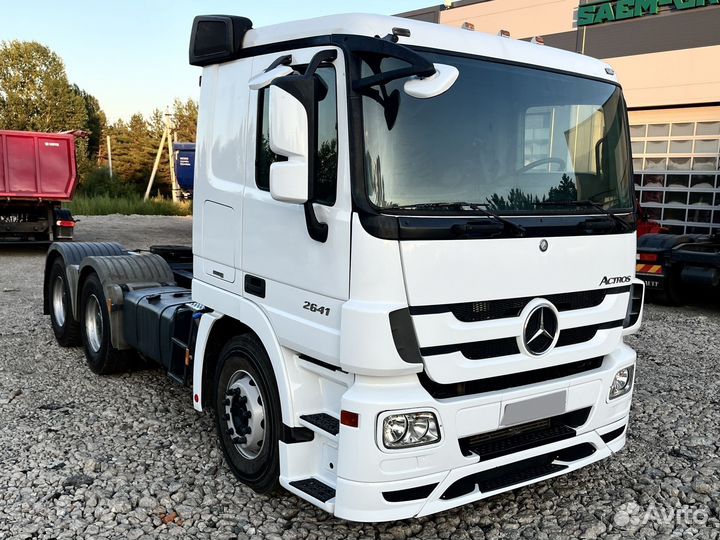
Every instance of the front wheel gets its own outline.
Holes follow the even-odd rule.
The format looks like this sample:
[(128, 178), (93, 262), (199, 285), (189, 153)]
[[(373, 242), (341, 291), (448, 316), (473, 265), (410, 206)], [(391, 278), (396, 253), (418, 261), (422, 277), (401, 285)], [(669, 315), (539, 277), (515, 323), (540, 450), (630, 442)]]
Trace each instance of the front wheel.
[(215, 413), (218, 436), (226, 459), (235, 477), (258, 493), (270, 493), (279, 487), (279, 441), (282, 427), (281, 406), (274, 374), (268, 356), (259, 340), (253, 336), (243, 335), (231, 339), (225, 346), (220, 354), (215, 376)]

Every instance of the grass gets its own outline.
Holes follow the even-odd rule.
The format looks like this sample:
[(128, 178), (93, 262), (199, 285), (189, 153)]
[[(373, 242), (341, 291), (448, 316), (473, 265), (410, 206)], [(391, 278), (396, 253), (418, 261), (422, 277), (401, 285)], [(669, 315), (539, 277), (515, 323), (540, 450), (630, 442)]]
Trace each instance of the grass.
[(141, 197), (128, 196), (124, 197), (113, 197), (106, 195), (94, 196), (76, 195), (71, 203), (66, 205), (74, 215), (107, 215), (111, 214), (134, 215), (159, 215), (184, 216), (192, 214), (192, 203), (187, 200), (176, 204), (170, 200), (159, 198), (153, 198), (146, 201)]

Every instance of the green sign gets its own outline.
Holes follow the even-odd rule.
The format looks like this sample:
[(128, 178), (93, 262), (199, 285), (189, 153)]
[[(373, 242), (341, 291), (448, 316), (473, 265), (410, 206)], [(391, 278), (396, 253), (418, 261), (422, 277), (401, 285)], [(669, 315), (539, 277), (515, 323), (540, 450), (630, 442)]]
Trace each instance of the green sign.
[(606, 0), (578, 6), (578, 27), (604, 23), (619, 20), (625, 20), (658, 13), (660, 7), (667, 6), (673, 6), (678, 10), (683, 10), (720, 4), (720, 0)]

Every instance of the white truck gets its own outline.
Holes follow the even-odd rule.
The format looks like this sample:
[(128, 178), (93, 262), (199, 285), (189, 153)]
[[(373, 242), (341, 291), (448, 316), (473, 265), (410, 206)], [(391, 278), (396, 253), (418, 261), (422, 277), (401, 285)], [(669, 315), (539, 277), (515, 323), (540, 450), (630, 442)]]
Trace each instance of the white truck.
[(386, 16), (344, 15), (254, 29), (248, 18), (205, 15), (194, 20), (190, 48), (190, 64), (203, 67), (198, 130), (192, 249), (167, 246), (132, 252), (117, 244), (54, 244), (46, 262), (45, 307), (60, 345), (83, 345), (90, 369), (102, 374), (120, 370), (136, 355), (160, 364), (174, 380), (191, 386), (195, 409), (214, 411), (220, 443), (229, 466), (238, 479), (262, 494), (281, 487), (343, 519), (376, 522), (431, 514), (572, 471), (611, 455), (625, 445), (637, 355), (622, 339), (640, 328), (644, 285), (634, 277), (636, 216), (625, 103), (612, 69), (600, 61), (527, 42)]

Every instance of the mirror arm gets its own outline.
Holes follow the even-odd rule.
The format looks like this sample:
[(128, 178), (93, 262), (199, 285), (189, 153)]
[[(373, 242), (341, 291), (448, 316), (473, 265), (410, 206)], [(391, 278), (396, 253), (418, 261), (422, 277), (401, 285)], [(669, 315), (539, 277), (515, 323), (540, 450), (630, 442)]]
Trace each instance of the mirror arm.
[(361, 56), (365, 54), (375, 55), (385, 58), (394, 58), (410, 64), (410, 66), (375, 75), (354, 81), (353, 90), (359, 92), (368, 87), (405, 77), (415, 75), (422, 78), (432, 76), (436, 71), (433, 63), (408, 47), (389, 40), (359, 36), (348, 36), (344, 41), (343, 45), (351, 52)]
[(264, 71), (266, 73), (281, 65), (291, 66), (293, 58), (289, 53), (288, 55), (280, 56), (267, 67)]
[(323, 243), (327, 241), (329, 229), (328, 224), (318, 221), (312, 201), (309, 200), (304, 203), (304, 210), (307, 229), (310, 236), (313, 240)]
[[(328, 224), (320, 222), (317, 217), (313, 204), (315, 173), (316, 148), (313, 149), (312, 155), (308, 156), (308, 160), (313, 160), (313, 164), (310, 168), (311, 176), (308, 180), (310, 184), (309, 187), (309, 198), (304, 204), (304, 211), (307, 229), (310, 237), (314, 240), (323, 243), (327, 241), (329, 230)], [(305, 77), (313, 77), (316, 71), (321, 64), (325, 62), (334, 62), (337, 58), (337, 51), (333, 49), (318, 52), (314, 57), (313, 57), (304, 74)], [(311, 128), (313, 132), (311, 140), (315, 141), (317, 126)], [(314, 122), (317, 124), (317, 118)], [(313, 105), (317, 107), (317, 103)]]
[(311, 60), (305, 72), (304, 76), (310, 76), (314, 74), (320, 65), (324, 62), (334, 62), (337, 58), (337, 50), (333, 49), (329, 49), (318, 52)]

